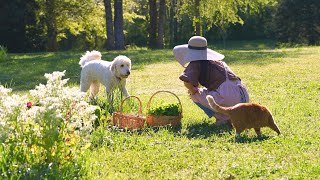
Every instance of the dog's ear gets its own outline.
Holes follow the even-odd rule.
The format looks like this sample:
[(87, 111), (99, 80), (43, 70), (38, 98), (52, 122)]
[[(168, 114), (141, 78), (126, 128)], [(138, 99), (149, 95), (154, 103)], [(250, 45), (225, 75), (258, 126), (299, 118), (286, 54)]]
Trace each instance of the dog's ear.
[(112, 63), (110, 67), (112, 73), (115, 74), (116, 72), (116, 63)]

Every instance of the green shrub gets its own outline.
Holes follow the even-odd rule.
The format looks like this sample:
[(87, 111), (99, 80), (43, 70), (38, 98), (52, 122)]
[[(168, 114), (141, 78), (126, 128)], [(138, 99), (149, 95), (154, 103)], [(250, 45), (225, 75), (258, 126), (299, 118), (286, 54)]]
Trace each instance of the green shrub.
[(65, 74), (65, 72), (54, 72), (51, 74), (44, 74), (48, 80), (46, 85), (40, 84), (27, 95), (19, 95), (13, 94), (11, 89), (0, 86), (0, 166), (1, 172), (0, 177), (4, 179), (57, 179), (57, 177), (63, 177), (67, 179), (80, 175), (81, 153), (85, 150), (90, 147), (90, 134), (93, 130), (92, 124), (96, 117), (94, 113), (97, 107), (89, 105), (86, 101), (86, 93), (79, 93), (78, 88), (70, 88), (66, 86), (68, 79), (61, 79)]
[(170, 103), (172, 104), (165, 103), (161, 103), (163, 104), (155, 105), (157, 106), (151, 108), (148, 110), (148, 114), (158, 116), (176, 116), (180, 114), (181, 112), (181, 108), (179, 104), (180, 103)]

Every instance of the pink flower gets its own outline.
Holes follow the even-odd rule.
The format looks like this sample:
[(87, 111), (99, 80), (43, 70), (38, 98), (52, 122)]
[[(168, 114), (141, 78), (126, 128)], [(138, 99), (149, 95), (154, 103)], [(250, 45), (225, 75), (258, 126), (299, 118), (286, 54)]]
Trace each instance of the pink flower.
[(27, 108), (29, 108), (29, 110), (32, 106), (32, 102), (28, 101), (30, 102), (27, 102)]

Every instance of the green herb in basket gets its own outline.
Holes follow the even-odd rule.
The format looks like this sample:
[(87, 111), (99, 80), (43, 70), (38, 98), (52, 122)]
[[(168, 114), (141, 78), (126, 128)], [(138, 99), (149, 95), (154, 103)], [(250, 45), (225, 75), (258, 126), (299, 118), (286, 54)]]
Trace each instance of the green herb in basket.
[(181, 112), (181, 108), (179, 104), (177, 103), (173, 103), (171, 104), (161, 104), (151, 108), (148, 110), (148, 114), (156, 116), (178, 116)]

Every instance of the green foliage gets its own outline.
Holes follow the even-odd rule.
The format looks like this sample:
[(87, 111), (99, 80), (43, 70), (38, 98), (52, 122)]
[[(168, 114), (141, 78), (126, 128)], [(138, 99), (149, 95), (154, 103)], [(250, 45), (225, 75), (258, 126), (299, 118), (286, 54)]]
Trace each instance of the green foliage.
[(113, 112), (119, 111), (119, 108), (123, 99), (123, 95), (119, 88), (115, 88), (109, 95), (111, 100), (111, 103), (109, 103), (107, 97), (95, 97), (95, 99), (91, 99), (90, 102), (91, 105), (93, 105), (97, 106), (97, 109), (95, 110), (95, 114), (97, 117), (94, 123), (95, 128), (96, 127), (100, 126), (104, 127), (108, 124), (107, 123), (111, 121), (111, 117)]
[(81, 152), (90, 146), (89, 139), (89, 134), (92, 130), (93, 113), (95, 108), (84, 101), (84, 94), (80, 93), (76, 90), (65, 86), (67, 79), (61, 79), (65, 72), (53, 72), (55, 73), (45, 75), (48, 80), (46, 85), (41, 84), (31, 91), (26, 95), (17, 95), (12, 93), (11, 90), (0, 86), (0, 106), (1, 110), (0, 117), (0, 157), (1, 178), (8, 179), (54, 179), (61, 177), (68, 179), (76, 176), (80, 174), (79, 167), (81, 163)]
[(168, 104), (170, 103), (161, 103), (156, 106), (152, 107), (148, 110), (148, 114), (158, 116), (179, 116), (177, 115), (181, 114), (181, 108), (179, 103), (173, 104), (175, 103)]
[(272, 19), (275, 13), (276, 7), (275, 5), (269, 5), (264, 7), (259, 8), (259, 13), (256, 13), (248, 15), (246, 12), (240, 13), (239, 16), (243, 19), (244, 23), (243, 25), (238, 24), (231, 26), (228, 30), (228, 39), (239, 40), (244, 40), (265, 39), (275, 39), (272, 37), (274, 37), (272, 25)]
[(318, 0), (281, 0), (277, 8), (277, 11), (275, 15), (274, 24), (276, 37), (279, 42), (283, 44), (293, 45), (297, 44), (310, 45), (320, 45), (320, 13), (319, 8), (320, 10), (320, 4)]
[[(189, 18), (193, 19), (193, 21), (197, 21), (201, 23), (203, 27), (203, 32), (207, 31), (213, 27), (212, 24), (220, 30), (221, 36), (227, 36), (227, 29), (232, 25), (239, 24), (243, 24), (245, 23), (241, 17), (239, 13), (245, 13), (248, 15), (258, 13), (262, 8), (270, 6), (274, 6), (277, 1), (275, 0), (238, 0), (234, 1), (224, 0), (220, 1), (212, 0), (201, 0), (199, 7), (194, 7), (194, 1), (181, 0), (182, 2), (177, 14), (178, 18), (180, 21), (184, 14), (188, 14)], [(199, 12), (199, 17), (197, 17), (197, 8)]]
[[(26, 3), (19, 0), (5, 0), (4, 5), (0, 12), (0, 33), (9, 52), (32, 52), (48, 50), (49, 38), (56, 34), (56, 38), (58, 50), (77, 50), (104, 49), (106, 41), (106, 27), (104, 6), (102, 1), (80, 0), (56, 0), (52, 1), (38, 0), (31, 0)], [(165, 23), (165, 29), (164, 44), (166, 47), (186, 42), (195, 33), (193, 28), (197, 23), (201, 24), (202, 35), (207, 37), (212, 36), (211, 28), (217, 34), (213, 34), (215, 39), (224, 38), (229, 38), (231, 28), (236, 25), (238, 27), (231, 32), (233, 36), (240, 37), (239, 32), (243, 32), (241, 25), (245, 24), (252, 14), (259, 15), (258, 23), (271, 17), (265, 16), (261, 13), (265, 8), (269, 8), (275, 5), (276, 0), (238, 0), (232, 1), (224, 0), (220, 1), (210, 0), (200, 0), (200, 6), (195, 8), (193, 1), (181, 0), (174, 1), (166, 1), (167, 14), (165, 18), (169, 20), (169, 23)], [(123, 25), (125, 37), (125, 45), (144, 47), (148, 45), (148, 37), (149, 20), (148, 1), (134, 0), (123, 0)], [(267, 30), (273, 30), (269, 27), (260, 26), (255, 28), (253, 33), (246, 33), (249, 35), (263, 32)], [(51, 7), (47, 7), (46, 2), (52, 2)], [(197, 13), (195, 10), (199, 10), (199, 16)], [(49, 28), (50, 23), (53, 27)], [(9, 18), (6, 14), (10, 14)]]
[(124, 18), (126, 18), (124, 24), (125, 31), (126, 43), (132, 47), (138, 46), (142, 47), (146, 45), (147, 39), (148, 37), (144, 35), (147, 34), (147, 22), (144, 16), (139, 16), (131, 14), (126, 14), (128, 13), (124, 14)]
[[(86, 0), (73, 1), (65, 0), (55, 0), (54, 3), (54, 7), (48, 7), (53, 9), (52, 20), (55, 21), (56, 25), (57, 37), (57, 42), (63, 41), (65, 45), (66, 44), (74, 44), (71, 48), (74, 49), (92, 48), (96, 47), (102, 43), (97, 41), (100, 39), (105, 39), (105, 30), (104, 9), (103, 2), (94, 2)], [(49, 17), (46, 17), (48, 9), (44, 0), (39, 0), (38, 3), (40, 7), (39, 14), (39, 18), (44, 20)], [(63, 48), (70, 48), (70, 47), (66, 46)], [(77, 37), (79, 38), (72, 38)], [(82, 42), (78, 43), (75, 42)]]
[(7, 60), (8, 56), (7, 52), (7, 48), (3, 46), (0, 45), (0, 61), (2, 61)]
[(38, 41), (41, 34), (41, 29), (37, 28), (36, 12), (38, 8), (36, 0), (23, 1), (17, 0), (3, 0), (0, 9), (0, 34), (1, 44), (8, 48), (8, 52), (23, 52), (30, 51), (39, 47), (42, 44)]

